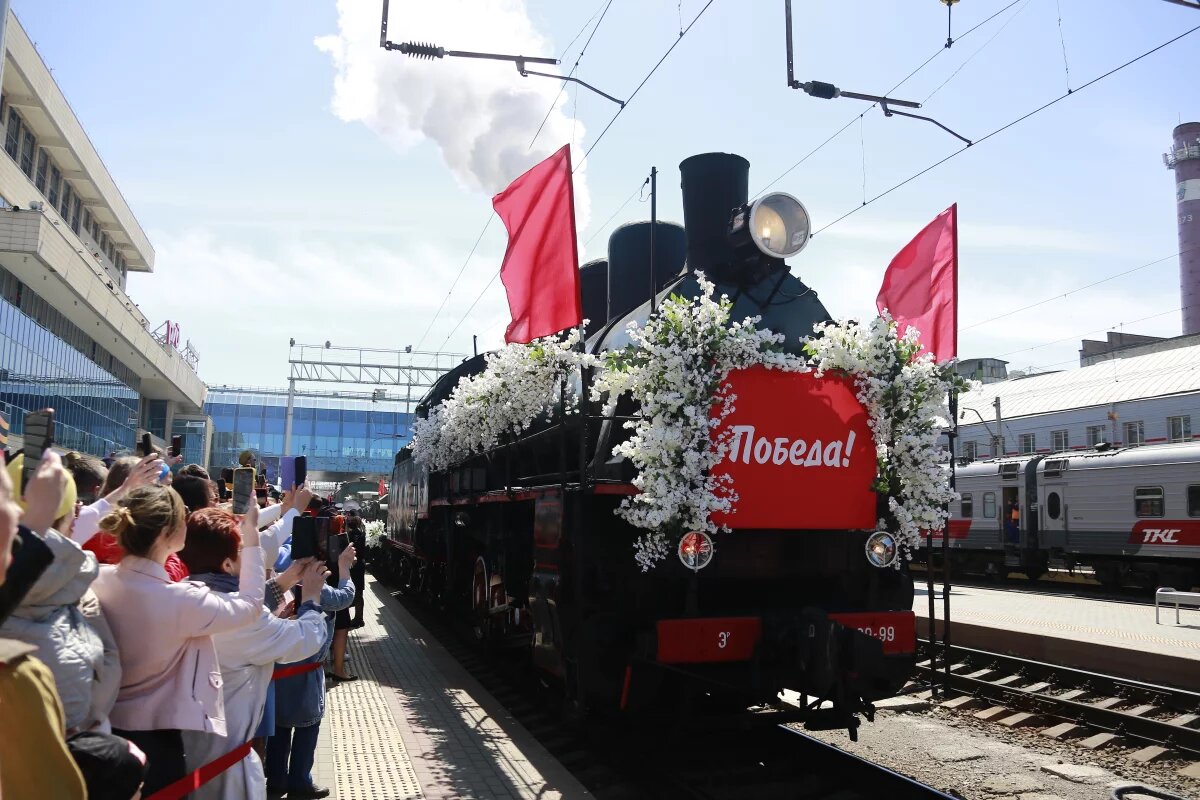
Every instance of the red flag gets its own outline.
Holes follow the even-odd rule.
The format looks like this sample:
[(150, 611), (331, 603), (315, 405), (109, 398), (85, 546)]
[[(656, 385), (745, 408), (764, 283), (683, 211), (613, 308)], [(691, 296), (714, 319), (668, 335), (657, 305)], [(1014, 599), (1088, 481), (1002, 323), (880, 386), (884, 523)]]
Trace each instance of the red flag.
[(521, 176), (493, 198), (493, 205), (509, 233), (509, 241), (500, 274), (506, 289), (512, 320), (506, 331), (505, 341), (523, 343), (578, 325), (582, 320), (574, 207), (569, 146), (563, 148)]
[(387, 494), (387, 487), (383, 479), (381, 478), (378, 483), (378, 495), (381, 497)]
[(893, 258), (887, 269), (877, 300), (877, 309), (881, 312), (886, 308), (899, 325), (901, 334), (909, 325), (920, 330), (920, 342), (938, 363), (949, 360), (957, 355), (957, 203), (939, 215)]

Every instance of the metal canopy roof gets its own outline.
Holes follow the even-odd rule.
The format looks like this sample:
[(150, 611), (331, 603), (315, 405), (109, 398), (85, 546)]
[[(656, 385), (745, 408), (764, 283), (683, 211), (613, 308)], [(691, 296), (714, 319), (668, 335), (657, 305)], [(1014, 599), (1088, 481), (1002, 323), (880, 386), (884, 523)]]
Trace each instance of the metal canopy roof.
[(1036, 415), (1174, 394), (1200, 392), (1200, 344), (1146, 354), (1113, 359), (1089, 366), (1055, 373), (983, 385), (959, 397), (959, 407), (981, 410), (986, 415), (996, 397), (1000, 397), (1005, 419)]

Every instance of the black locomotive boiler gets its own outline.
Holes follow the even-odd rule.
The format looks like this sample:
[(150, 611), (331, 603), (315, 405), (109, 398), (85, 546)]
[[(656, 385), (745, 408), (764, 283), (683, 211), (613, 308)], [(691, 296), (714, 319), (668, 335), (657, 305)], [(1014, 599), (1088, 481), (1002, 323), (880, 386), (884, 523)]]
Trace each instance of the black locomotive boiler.
[[(540, 424), (523, 436), (444, 471), (429, 471), (414, 461), (407, 447), (395, 456), (382, 567), (411, 592), (426, 595), (451, 614), (467, 618), (482, 641), (528, 648), (534, 668), (557, 680), (575, 707), (590, 712), (633, 712), (681, 686), (749, 704), (774, 702), (783, 688), (808, 696), (807, 720), (812, 727), (854, 729), (873, 701), (895, 694), (910, 676), (916, 656), (912, 581), (906, 569), (878, 568), (863, 554), (879, 500), (867, 489), (867, 508), (830, 508), (837, 498), (807, 496), (802, 481), (785, 487), (779, 500), (795, 518), (788, 528), (739, 528), (717, 537), (717, 552), (705, 569), (690, 569), (673, 556), (646, 573), (633, 560), (633, 543), (641, 533), (613, 513), (632, 489), (633, 467), (611, 453), (626, 432), (621, 422), (637, 412), (630, 401), (606, 417), (599, 405)], [(606, 257), (581, 268), (582, 301), (594, 331), (585, 344), (593, 354), (626, 346), (626, 323), (649, 317), (652, 282), (657, 296), (697, 297), (699, 270), (733, 301), (732, 320), (761, 316), (760, 326), (785, 334), (791, 349), (829, 314), (815, 293), (782, 260), (729, 234), (756, 208), (748, 202), (749, 162), (736, 155), (713, 153), (690, 157), (680, 164), (685, 225), (634, 223), (613, 232)], [(443, 377), (421, 401), (420, 417), (447, 397), (460, 379), (485, 369), (485, 357), (477, 355)], [(770, 204), (791, 199), (772, 194), (756, 202)], [(869, 521), (851, 526), (828, 521), (850, 518)]]

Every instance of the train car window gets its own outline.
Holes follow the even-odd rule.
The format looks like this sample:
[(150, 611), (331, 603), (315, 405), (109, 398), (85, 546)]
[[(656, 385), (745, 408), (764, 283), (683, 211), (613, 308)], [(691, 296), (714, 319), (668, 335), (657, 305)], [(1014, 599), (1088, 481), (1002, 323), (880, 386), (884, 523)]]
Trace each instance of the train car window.
[(1018, 463), (1006, 463), (999, 466), (999, 474), (1003, 480), (1016, 480), (1019, 476), (1021, 465)]
[[(973, 501), (971, 493), (965, 493), (961, 495), (960, 514), (962, 518), (973, 518)], [(1195, 488), (1200, 489), (1200, 487)]]
[(985, 492), (983, 496), (983, 518), (996, 518), (996, 497), (994, 492)]
[(1164, 517), (1164, 510), (1163, 488), (1159, 487), (1135, 487), (1135, 512), (1137, 517)]
[(1050, 492), (1047, 498), (1047, 514), (1050, 519), (1057, 520), (1061, 513), (1061, 498), (1058, 492)]
[(1054, 459), (1045, 461), (1044, 474), (1047, 477), (1059, 477), (1068, 467), (1069, 459)]
[(1187, 497), (1188, 515), (1192, 517), (1200, 517), (1200, 485), (1191, 485), (1187, 487)]

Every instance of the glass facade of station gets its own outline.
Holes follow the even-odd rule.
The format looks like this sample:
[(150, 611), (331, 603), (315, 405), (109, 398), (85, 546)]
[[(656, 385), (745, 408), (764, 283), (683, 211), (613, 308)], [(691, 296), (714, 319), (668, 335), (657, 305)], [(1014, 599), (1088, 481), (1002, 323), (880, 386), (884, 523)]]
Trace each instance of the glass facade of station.
[[(294, 401), (291, 455), (306, 455), (309, 472), (357, 473), (363, 475), (390, 475), (396, 451), (408, 443), (411, 435), (410, 419), (403, 402), (330, 396), (314, 397), (297, 396)], [(268, 478), (273, 482), (277, 472), (278, 459), (283, 453), (287, 406), (287, 391), (221, 387), (210, 388), (203, 411), (212, 419), (213, 435), (209, 471), (235, 466), (241, 451), (250, 450), (268, 465)]]
[(9, 419), (12, 433), (22, 434), (24, 413), (52, 407), (55, 412), (55, 444), (61, 448), (104, 456), (133, 448), (140, 411), (139, 381), (137, 375), (4, 268), (0, 267), (0, 408)]

